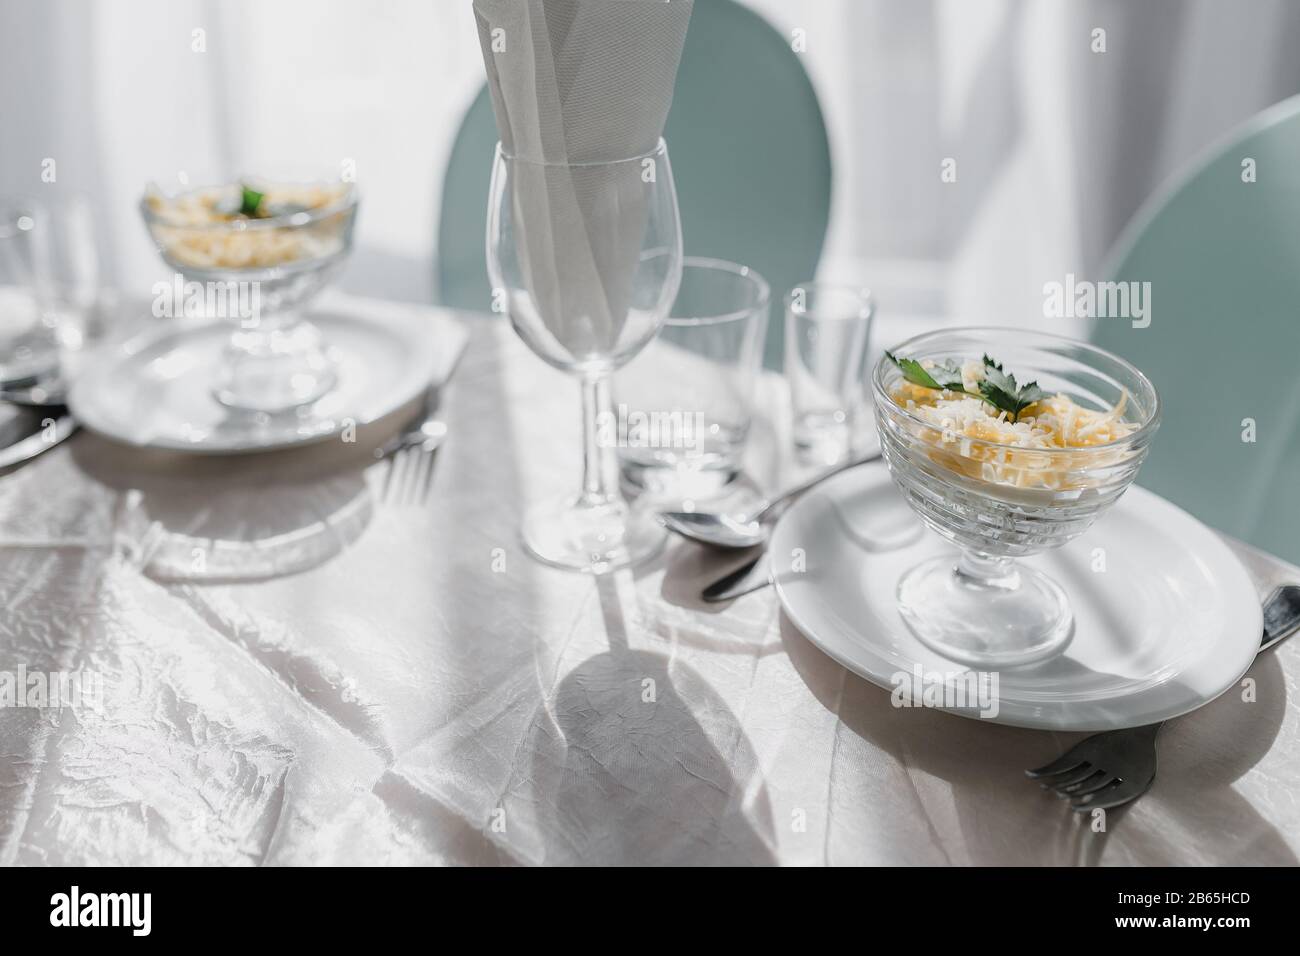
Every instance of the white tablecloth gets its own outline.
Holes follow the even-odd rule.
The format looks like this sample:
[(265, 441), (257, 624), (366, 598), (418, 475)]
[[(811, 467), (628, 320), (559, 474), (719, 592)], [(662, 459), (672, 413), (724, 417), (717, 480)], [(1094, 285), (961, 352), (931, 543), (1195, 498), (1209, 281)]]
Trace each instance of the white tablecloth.
[[(925, 710), (893, 709), (888, 694), (828, 660), (784, 621), (770, 588), (720, 608), (699, 603), (698, 589), (731, 562), (677, 541), (651, 566), (597, 580), (540, 567), (521, 551), (516, 530), (524, 506), (576, 485), (579, 454), (577, 385), (528, 354), (502, 322), (475, 317), (472, 342), (446, 399), (450, 438), (439, 453), (428, 503), (398, 508), (379, 499), (385, 469), (368, 457), (386, 428), (364, 430), (357, 441), (234, 460), (133, 452), (86, 433), (0, 480), (0, 671), (95, 673), (103, 679), (102, 708), (0, 708), (0, 863), (541, 863), (1026, 864), (1295, 863), (1300, 844), (1300, 719), (1295, 683), (1300, 641), (1286, 643), (1254, 664), (1255, 703), (1233, 691), (1161, 732), (1159, 776), (1147, 797), (1110, 816), (1102, 834), (1022, 776), (1079, 737), (996, 726)], [(1245, 552), (1262, 592), (1300, 573)], [(773, 429), (762, 428), (754, 447), (776, 447)]]

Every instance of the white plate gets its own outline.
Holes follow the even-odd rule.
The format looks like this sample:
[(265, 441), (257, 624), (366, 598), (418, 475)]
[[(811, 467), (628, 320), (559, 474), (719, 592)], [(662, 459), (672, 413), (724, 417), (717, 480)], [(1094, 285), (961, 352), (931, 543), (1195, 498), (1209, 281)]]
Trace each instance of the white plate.
[[(1142, 488), (1132, 487), (1088, 532), (1062, 549), (1026, 559), (1026, 563), (1052, 575), (1067, 591), (1075, 612), (1076, 631), (1064, 654), (1052, 660), (998, 672), (997, 715), (984, 718), (1014, 726), (1073, 731), (1107, 730), (1156, 722), (1191, 711), (1232, 687), (1252, 662), (1261, 642), (1263, 610), (1246, 570), (1217, 535), (1182, 510)], [(881, 464), (846, 472), (803, 498), (782, 517), (768, 547), (776, 586), (787, 616), (810, 641), (849, 670), (892, 691), (906, 674), (908, 688), (953, 677), (971, 670), (929, 650), (911, 635), (894, 605), (899, 576), (923, 559), (950, 549), (936, 534), (921, 528)], [(970, 717), (980, 716), (975, 701), (943, 708)]]
[(309, 314), (337, 358), (339, 381), (335, 388), (308, 408), (272, 415), (233, 410), (222, 405), (210, 394), (216, 366), (231, 329), (229, 322), (200, 319), (164, 319), (120, 344), (109, 346), (86, 358), (71, 388), (67, 402), (75, 418), (89, 429), (130, 445), (208, 453), (234, 453), (275, 449), (325, 439), (351, 424), (359, 427), (384, 417), (448, 375), (467, 337), (460, 323), (434, 310), (405, 308), (391, 304), (333, 295), (330, 305)]

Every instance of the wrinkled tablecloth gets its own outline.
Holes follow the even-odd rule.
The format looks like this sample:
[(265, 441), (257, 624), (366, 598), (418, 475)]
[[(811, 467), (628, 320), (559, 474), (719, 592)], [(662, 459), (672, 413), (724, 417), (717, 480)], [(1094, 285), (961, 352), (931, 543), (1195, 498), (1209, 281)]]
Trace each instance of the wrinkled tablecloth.
[[(1253, 665), (1254, 703), (1235, 689), (1161, 732), (1159, 776), (1147, 797), (1108, 816), (1104, 833), (1023, 777), (1023, 769), (1047, 762), (1081, 735), (1022, 730), (891, 705), (889, 695), (826, 658), (784, 619), (770, 588), (721, 607), (701, 604), (699, 588), (735, 562), (676, 540), (652, 565), (597, 580), (542, 567), (522, 553), (516, 528), (529, 503), (576, 487), (580, 455), (578, 386), (531, 355), (500, 320), (467, 316), (473, 337), (443, 405), (449, 430), (424, 504), (384, 500), (385, 465), (371, 453), (400, 424), (400, 414), (346, 442), (234, 459), (132, 451), (86, 433), (0, 479), (0, 671), (92, 673), (103, 682), (99, 707), (0, 707), (0, 861), (9, 864), (602, 864), (1294, 864), (1300, 845), (1300, 722), (1295, 681), (1300, 641), (1288, 642)], [(1262, 592), (1300, 572), (1241, 548)], [(775, 413), (757, 427), (753, 447), (777, 462), (783, 424)], [(777, 466), (756, 469), (758, 482), (774, 488), (787, 476)]]

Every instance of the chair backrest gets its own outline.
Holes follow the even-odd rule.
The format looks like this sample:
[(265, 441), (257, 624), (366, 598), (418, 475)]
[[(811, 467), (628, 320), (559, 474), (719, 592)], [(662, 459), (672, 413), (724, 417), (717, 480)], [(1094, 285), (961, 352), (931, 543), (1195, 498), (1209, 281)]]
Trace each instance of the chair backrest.
[[(780, 297), (798, 282), (813, 278), (826, 234), (830, 205), (831, 171), (828, 139), (815, 92), (792, 45), (762, 18), (731, 0), (695, 0), (665, 134), (678, 192), (686, 254), (728, 259), (754, 268), (768, 280), (774, 300), (765, 356), (768, 367), (778, 367), (782, 350)], [(484, 86), (466, 115), (452, 150), (444, 184), (437, 257), (439, 299), (444, 305), (482, 311), (490, 306), (490, 293), (484, 258), (486, 203), (493, 149), (498, 138), (488, 93)]]
[(1294, 491), (1300, 477), (1300, 161), (1300, 97), (1291, 98), (1259, 114), (1177, 184), (1142, 209), (1118, 244), (1111, 279), (1150, 283), (1150, 326), (1141, 329), (1120, 318), (1098, 318), (1094, 340), (1146, 370), (1162, 396), (1163, 421), (1138, 480), (1220, 530), (1300, 564), (1300, 509)]

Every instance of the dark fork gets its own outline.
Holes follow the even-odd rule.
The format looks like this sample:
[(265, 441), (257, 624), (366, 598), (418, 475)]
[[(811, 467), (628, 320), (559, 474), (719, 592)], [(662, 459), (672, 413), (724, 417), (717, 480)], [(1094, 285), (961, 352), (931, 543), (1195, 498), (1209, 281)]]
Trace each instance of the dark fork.
[(431, 490), (435, 453), (447, 435), (447, 426), (438, 416), (440, 391), (432, 386), (426, 392), (420, 412), (401, 432), (375, 453), (376, 459), (389, 459), (389, 465), (382, 491), (382, 501), (398, 506), (424, 506)]
[[(1143, 794), (1150, 786), (1156, 774), (1157, 760), (1155, 741), (1163, 722), (1102, 733), (1086, 738), (1056, 760), (1042, 767), (1026, 772), (1029, 777), (1041, 780), (1044, 788), (1053, 790), (1061, 797), (1070, 800), (1072, 809), (1083, 812), (1098, 808), (1108, 809), (1130, 802)], [(1258, 653), (1272, 647), (1300, 629), (1300, 585), (1287, 585), (1276, 589), (1265, 602), (1263, 638)]]

